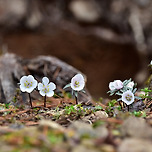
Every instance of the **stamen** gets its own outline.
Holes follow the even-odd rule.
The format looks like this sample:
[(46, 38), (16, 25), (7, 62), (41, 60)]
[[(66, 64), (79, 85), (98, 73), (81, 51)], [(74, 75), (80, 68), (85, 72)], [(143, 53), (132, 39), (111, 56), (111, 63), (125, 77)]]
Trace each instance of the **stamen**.
[(74, 87), (76, 88), (80, 86), (78, 81), (75, 81)]

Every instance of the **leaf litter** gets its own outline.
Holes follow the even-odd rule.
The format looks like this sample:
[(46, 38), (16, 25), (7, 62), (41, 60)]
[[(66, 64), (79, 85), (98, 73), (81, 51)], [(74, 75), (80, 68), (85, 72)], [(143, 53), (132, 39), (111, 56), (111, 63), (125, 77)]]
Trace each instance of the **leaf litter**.
[[(146, 150), (147, 151), (152, 148), (152, 146), (149, 144), (152, 140), (151, 135), (152, 115), (151, 110), (146, 109), (146, 117), (142, 118), (144, 110), (135, 117), (135, 114), (131, 114), (128, 112), (123, 112), (118, 110), (113, 107), (110, 109), (113, 114), (111, 117), (106, 111), (108, 105), (100, 102), (97, 105), (94, 101), (92, 105), (76, 105), (74, 100), (66, 97), (64, 98), (56, 98), (52, 97), (48, 99), (47, 105), (45, 108), (43, 105), (43, 101), (33, 101), (33, 108), (19, 106), (17, 107), (10, 105), (6, 108), (4, 104), (1, 104), (0, 107), (4, 107), (0, 112), (0, 134), (1, 136), (0, 141), (1, 151), (12, 151), (16, 152), (21, 151), (29, 152), (41, 151), (70, 152), (84, 151), (97, 152), (117, 152), (132, 151), (137, 152), (144, 147), (139, 146), (139, 143), (143, 141), (147, 145)], [(126, 145), (133, 141), (134, 145), (133, 147)], [(138, 130), (141, 130), (139, 135)], [(134, 140), (135, 137), (139, 140)]]

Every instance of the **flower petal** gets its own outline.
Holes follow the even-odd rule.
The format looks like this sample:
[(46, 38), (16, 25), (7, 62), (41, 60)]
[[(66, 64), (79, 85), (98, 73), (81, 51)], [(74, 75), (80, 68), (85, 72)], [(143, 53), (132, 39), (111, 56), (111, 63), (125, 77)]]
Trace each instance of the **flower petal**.
[(42, 83), (45, 85), (47, 85), (49, 83), (49, 79), (47, 77), (43, 77), (42, 79)]
[(84, 76), (83, 78), (82, 74), (76, 74), (71, 80), (71, 82), (76, 81), (80, 81), (78, 82), (83, 81), (84, 81)]
[(38, 83), (38, 90), (42, 90), (44, 87), (42, 83)]
[(27, 81), (27, 76), (23, 76), (22, 78), (21, 76), (20, 83), (21, 84), (25, 83), (26, 79)]
[(24, 92), (26, 91), (26, 87), (22, 84), (20, 85), (20, 89), (23, 93)]
[(41, 90), (39, 91), (40, 95), (45, 96), (46, 95), (44, 91)]
[(35, 80), (33, 80), (33, 82), (32, 87), (35, 88), (37, 87), (38, 82)]
[(127, 86), (127, 87), (132, 88), (134, 87), (134, 82), (132, 81), (128, 83)]
[(31, 88), (27, 88), (26, 91), (26, 92), (31, 93), (34, 89), (34, 87), (29, 87)]
[(123, 84), (121, 80), (115, 80), (113, 83), (114, 88), (119, 89), (123, 88)]
[(71, 83), (71, 88), (76, 91), (79, 91), (83, 90), (83, 89), (85, 85), (85, 83), (80, 83), (79, 86), (75, 87), (75, 83)]
[(28, 75), (27, 78), (29, 82), (33, 82), (35, 80), (33, 76), (32, 75)]
[(49, 85), (50, 90), (55, 90), (56, 89), (56, 85), (52, 82), (50, 82)]
[(114, 90), (115, 88), (113, 83), (115, 82), (110, 82), (109, 84), (109, 88), (110, 90)]
[(79, 91), (83, 89), (85, 85), (84, 76), (83, 78), (82, 74), (76, 74), (71, 80), (71, 88), (74, 90)]
[(54, 95), (54, 91), (48, 91), (50, 92), (46, 93), (46, 96), (51, 97)]

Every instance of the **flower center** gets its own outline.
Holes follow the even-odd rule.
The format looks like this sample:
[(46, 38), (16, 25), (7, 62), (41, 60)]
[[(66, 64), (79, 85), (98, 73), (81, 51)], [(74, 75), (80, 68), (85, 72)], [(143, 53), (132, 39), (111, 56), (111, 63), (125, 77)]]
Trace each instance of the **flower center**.
[(48, 93), (49, 92), (49, 88), (47, 87), (46, 89), (46, 87), (43, 89), (41, 90), (45, 93)]
[(78, 81), (75, 81), (74, 86), (76, 88), (80, 86)]
[(132, 96), (128, 94), (128, 96), (127, 94), (125, 98), (127, 99), (125, 100), (131, 101), (132, 97)]
[(33, 82), (29, 82), (27, 80), (24, 84), (24, 86), (28, 88), (32, 87)]

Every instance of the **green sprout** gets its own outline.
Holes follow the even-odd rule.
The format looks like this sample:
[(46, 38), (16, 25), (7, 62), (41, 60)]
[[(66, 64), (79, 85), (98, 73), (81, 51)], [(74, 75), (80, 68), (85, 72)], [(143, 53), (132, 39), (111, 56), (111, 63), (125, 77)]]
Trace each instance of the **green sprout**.
[(146, 112), (140, 111), (135, 111), (130, 114), (134, 115), (136, 117), (146, 117)]
[(149, 95), (150, 92), (152, 92), (152, 90), (148, 89), (148, 87), (146, 87), (143, 89), (140, 90), (142, 91), (146, 94), (140, 94), (140, 97), (144, 99), (147, 98), (151, 99), (151, 97)]
[(65, 108), (65, 112), (64, 110), (65, 114), (70, 115), (72, 113), (76, 113), (76, 111), (77, 111), (73, 105), (69, 106), (66, 106)]

